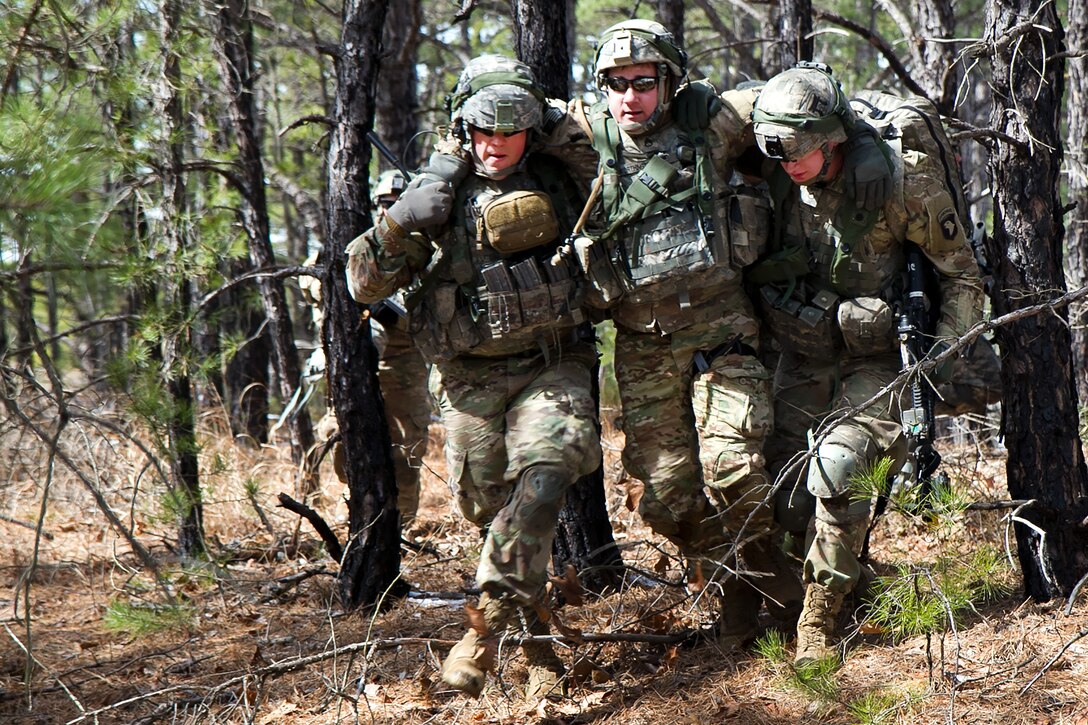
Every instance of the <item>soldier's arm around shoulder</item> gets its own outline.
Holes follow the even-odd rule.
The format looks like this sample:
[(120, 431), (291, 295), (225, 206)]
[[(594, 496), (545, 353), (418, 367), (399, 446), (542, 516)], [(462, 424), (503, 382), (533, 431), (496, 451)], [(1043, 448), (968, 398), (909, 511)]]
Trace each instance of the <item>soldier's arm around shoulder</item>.
[(983, 296), (978, 267), (965, 231), (964, 224), (957, 213), (951, 196), (942, 180), (917, 160), (908, 156), (904, 162), (903, 202), (907, 213), (906, 238), (918, 246), (937, 270), (941, 292), (941, 314), (937, 329), (938, 337), (954, 338), (963, 334), (981, 319)]
[(385, 298), (411, 281), (414, 270), (422, 269), (430, 255), (430, 245), (418, 235), (410, 235), (398, 241), (400, 252), (390, 254), (388, 243), (391, 231), (381, 223), (353, 239), (346, 249), (346, 277), (350, 294), (359, 303), (372, 303)]
[(560, 160), (583, 191), (589, 188), (597, 173), (598, 157), (592, 146), (592, 131), (588, 116), (588, 108), (578, 99), (567, 102), (555, 99), (548, 99), (544, 107), (543, 121), (539, 130), (539, 141), (535, 150)]

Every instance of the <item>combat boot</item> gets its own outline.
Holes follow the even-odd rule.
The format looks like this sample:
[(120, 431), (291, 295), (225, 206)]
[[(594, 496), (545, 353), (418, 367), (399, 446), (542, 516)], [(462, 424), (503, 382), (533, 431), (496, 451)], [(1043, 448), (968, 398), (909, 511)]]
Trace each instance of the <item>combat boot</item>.
[(747, 543), (743, 549), (743, 557), (749, 570), (763, 574), (752, 578), (752, 584), (761, 594), (766, 604), (768, 612), (780, 628), (793, 629), (796, 625), (803, 605), (804, 591), (798, 572), (771, 534)]
[(762, 596), (746, 583), (733, 575), (721, 582), (721, 616), (718, 624), (717, 641), (720, 648), (726, 653), (739, 651), (756, 639), (759, 633), (758, 614), (762, 601)]
[(797, 629), (797, 644), (794, 662), (799, 665), (806, 664), (823, 658), (831, 654), (834, 648), (833, 639), (838, 615), (843, 603), (844, 594), (832, 592), (822, 585), (813, 582), (809, 584), (806, 590), (804, 602)]
[[(566, 670), (552, 643), (545, 641), (527, 641), (522, 644), (521, 649), (526, 659), (528, 671), (528, 680), (525, 693), (526, 700), (537, 700), (542, 698), (559, 699), (566, 695)], [(530, 635), (546, 635), (550, 633), (550, 629), (546, 622), (541, 621), (532, 609), (524, 609), (525, 618), (529, 625), (528, 630)]]
[(472, 627), (450, 651), (441, 668), (441, 678), (444, 683), (473, 697), (478, 697), (482, 691), (486, 678), (486, 672), (491, 669), (494, 663), (496, 640), (517, 617), (518, 607), (512, 603), (492, 596), (485, 592), (480, 597), (479, 606), (488, 630), (486, 634), (482, 634)]

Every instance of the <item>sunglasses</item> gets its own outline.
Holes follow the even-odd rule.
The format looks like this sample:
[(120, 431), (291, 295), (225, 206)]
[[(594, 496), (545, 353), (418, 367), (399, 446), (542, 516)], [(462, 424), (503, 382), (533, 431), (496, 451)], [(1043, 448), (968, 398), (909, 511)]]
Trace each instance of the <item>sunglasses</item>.
[(508, 138), (517, 135), (526, 131), (526, 129), (521, 129), (514, 131), (498, 131), (490, 129), (487, 129), (475, 126), (470, 126), (470, 130), (477, 132), (486, 137), (491, 137), (496, 135)]
[(625, 93), (629, 88), (633, 88), (635, 92), (640, 93), (649, 91), (657, 88), (659, 80), (658, 76), (644, 77), (638, 77), (631, 79), (614, 76), (608, 76), (604, 81), (607, 88), (612, 91), (619, 93)]

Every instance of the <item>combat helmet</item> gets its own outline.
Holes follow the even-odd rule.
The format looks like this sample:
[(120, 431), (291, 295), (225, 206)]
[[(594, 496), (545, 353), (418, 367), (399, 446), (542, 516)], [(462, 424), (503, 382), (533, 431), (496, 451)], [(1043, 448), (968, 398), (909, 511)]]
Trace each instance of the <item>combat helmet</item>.
[(544, 94), (536, 85), (535, 79), (529, 66), (517, 60), (498, 55), (483, 55), (471, 60), (462, 72), (452, 93), (448, 99), (451, 121), (460, 130), (466, 132), (465, 125), (470, 125), (484, 130), (510, 133), (538, 127), (542, 121)]
[(833, 78), (829, 67), (823, 64), (803, 62), (775, 76), (766, 83), (756, 101), (752, 116), (757, 144), (768, 158), (786, 161), (796, 160), (831, 142), (844, 142), (847, 138), (847, 130), (855, 123), (855, 116), (837, 80)]
[(381, 173), (372, 192), (372, 200), (376, 205), (383, 197), (397, 197), (406, 187), (407, 181), (403, 173), (397, 169), (390, 169)]
[(604, 90), (609, 69), (649, 63), (656, 65), (659, 79), (657, 111), (637, 128), (624, 128), (628, 131), (648, 130), (656, 124), (662, 112), (668, 109), (675, 93), (687, 71), (687, 55), (677, 44), (671, 32), (658, 22), (638, 18), (617, 23), (605, 30), (600, 39), (595, 58), (595, 76), (598, 87)]

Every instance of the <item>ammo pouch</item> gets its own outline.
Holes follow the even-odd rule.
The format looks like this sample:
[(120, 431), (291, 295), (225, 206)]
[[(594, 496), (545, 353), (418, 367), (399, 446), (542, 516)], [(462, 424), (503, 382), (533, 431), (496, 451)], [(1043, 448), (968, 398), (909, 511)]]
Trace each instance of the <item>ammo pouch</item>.
[(481, 209), (477, 224), (477, 238), (488, 242), (492, 248), (503, 254), (510, 254), (552, 242), (559, 236), (559, 224), (550, 198), (545, 192), (520, 190), (503, 194), (488, 201)]
[(739, 270), (756, 262), (765, 252), (770, 234), (771, 220), (771, 204), (767, 195), (750, 186), (739, 186), (734, 188), (734, 193), (726, 198), (726, 223), (729, 229), (730, 247), (733, 266)]
[(456, 283), (440, 283), (429, 290), (423, 302), (410, 318), (409, 331), (414, 343), (427, 362), (440, 362), (450, 360), (458, 354), (470, 350), (480, 344), (482, 339), (476, 328), (471, 309), (466, 305), (461, 303), (459, 287)]
[(837, 318), (844, 345), (848, 354), (852, 356), (869, 356), (893, 351), (897, 343), (897, 327), (892, 308), (882, 298), (872, 297), (860, 297), (840, 301)]
[(772, 285), (765, 285), (759, 288), (759, 303), (764, 317), (774, 338), (785, 351), (801, 355), (820, 362), (830, 362), (838, 358), (844, 347), (837, 320), (838, 294), (825, 290), (818, 291), (808, 303), (798, 298), (796, 292), (784, 296), (780, 289)]
[[(612, 259), (606, 241), (586, 237), (578, 237), (573, 242), (573, 250), (579, 266), (591, 285), (595, 294), (590, 296), (596, 298), (605, 305), (615, 302), (627, 291), (626, 276), (618, 271)], [(595, 302), (590, 300), (591, 305)]]

